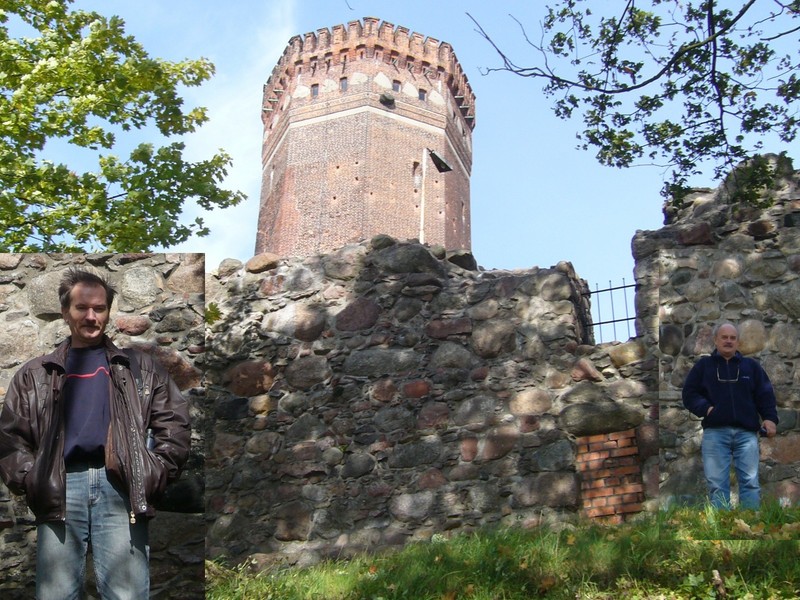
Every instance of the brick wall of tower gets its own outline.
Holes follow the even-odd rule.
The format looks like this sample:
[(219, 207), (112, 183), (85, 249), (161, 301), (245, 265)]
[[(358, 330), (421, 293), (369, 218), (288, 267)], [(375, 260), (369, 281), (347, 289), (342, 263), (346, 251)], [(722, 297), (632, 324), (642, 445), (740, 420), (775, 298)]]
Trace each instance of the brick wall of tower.
[[(471, 134), (474, 123), (474, 96), (450, 46), (371, 17), (293, 38), (265, 86), (262, 115), (264, 124), (261, 203), (255, 252), (271, 251), (283, 255), (304, 255), (322, 252), (384, 232), (400, 239), (418, 239), (424, 222), (424, 242), (452, 249), (470, 249), (469, 181), (472, 157)], [(443, 157), (454, 170), (441, 175), (424, 152), (427, 147)], [(341, 79), (347, 78), (347, 89), (342, 89)]]

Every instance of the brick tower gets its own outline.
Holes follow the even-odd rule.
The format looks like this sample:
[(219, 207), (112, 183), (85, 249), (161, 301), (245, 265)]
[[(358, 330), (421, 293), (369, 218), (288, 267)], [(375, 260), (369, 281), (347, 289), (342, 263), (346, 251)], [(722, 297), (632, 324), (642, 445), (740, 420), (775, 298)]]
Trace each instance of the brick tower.
[(271, 252), (284, 256), (300, 256), (321, 253), (380, 233), (444, 246), (447, 250), (470, 249), (470, 181), (475, 97), (450, 45), (377, 19), (369, 17), (292, 38), (264, 88), (262, 114), (264, 126), (261, 201), (255, 252)]

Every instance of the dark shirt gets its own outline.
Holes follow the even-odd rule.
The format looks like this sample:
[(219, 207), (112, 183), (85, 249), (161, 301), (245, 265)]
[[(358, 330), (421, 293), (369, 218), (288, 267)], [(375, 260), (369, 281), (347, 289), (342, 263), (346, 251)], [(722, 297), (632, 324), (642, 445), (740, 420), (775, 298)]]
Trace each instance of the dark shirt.
[(64, 456), (66, 464), (82, 461), (102, 462), (110, 421), (110, 377), (105, 347), (100, 346), (87, 348), (70, 348), (66, 360), (66, 381), (63, 389), (65, 428), (65, 439)]
[[(758, 432), (761, 420), (770, 420), (777, 425), (778, 419), (775, 394), (771, 383), (765, 371), (756, 360), (743, 356), (738, 352), (728, 361), (715, 350), (710, 356), (702, 357), (695, 365), (688, 374), (683, 387), (682, 396), (684, 406), (697, 416), (703, 418), (702, 428), (734, 426)], [(714, 410), (708, 415), (708, 409), (714, 405)]]

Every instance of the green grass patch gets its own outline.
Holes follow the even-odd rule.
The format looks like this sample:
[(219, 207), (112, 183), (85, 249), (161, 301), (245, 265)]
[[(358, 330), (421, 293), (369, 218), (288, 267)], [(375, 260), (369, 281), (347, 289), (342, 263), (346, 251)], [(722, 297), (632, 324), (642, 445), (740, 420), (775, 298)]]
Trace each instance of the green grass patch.
[(775, 502), (766, 502), (760, 511), (746, 510), (716, 510), (708, 506), (701, 509), (694, 507), (676, 508), (663, 512), (658, 515), (662, 539), (682, 539), (686, 540), (699, 539), (715, 540), (720, 539), (750, 539), (793, 540), (800, 539), (800, 508), (784, 508)]
[(432, 542), (412, 544), (400, 551), (328, 562), (306, 569), (285, 569), (254, 574), (246, 564), (232, 569), (219, 562), (207, 562), (207, 598), (253, 600), (527, 600), (531, 598), (573, 599), (636, 599), (722, 598), (767, 599), (800, 597), (800, 544), (794, 524), (800, 521), (800, 510), (767, 506), (760, 512), (680, 508), (645, 517), (624, 525), (605, 525), (589, 522), (557, 532), (550, 529), (488, 529), (447, 539), (437, 535)]

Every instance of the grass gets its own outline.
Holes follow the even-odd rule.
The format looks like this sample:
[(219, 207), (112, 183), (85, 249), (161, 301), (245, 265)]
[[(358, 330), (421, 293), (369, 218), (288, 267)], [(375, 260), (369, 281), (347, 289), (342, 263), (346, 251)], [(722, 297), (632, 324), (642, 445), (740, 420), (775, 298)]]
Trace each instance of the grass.
[(658, 515), (661, 535), (662, 539), (678, 539), (689, 540), (748, 539), (795, 540), (800, 539), (800, 508), (784, 509), (776, 503), (766, 503), (759, 512), (750, 510), (718, 511), (708, 506), (701, 510), (689, 507), (679, 508)]
[(526, 600), (532, 598), (614, 600), (706, 598), (769, 599), (800, 597), (800, 508), (784, 509), (774, 505), (759, 511), (716, 511), (712, 509), (681, 508), (647, 516), (635, 522), (613, 526), (589, 522), (557, 532), (547, 529), (496, 529), (446, 538), (435, 535), (434, 541), (411, 545), (398, 552), (327, 562), (308, 569), (289, 569), (254, 575), (246, 565), (230, 569), (219, 562), (207, 562), (207, 598), (211, 600)]

